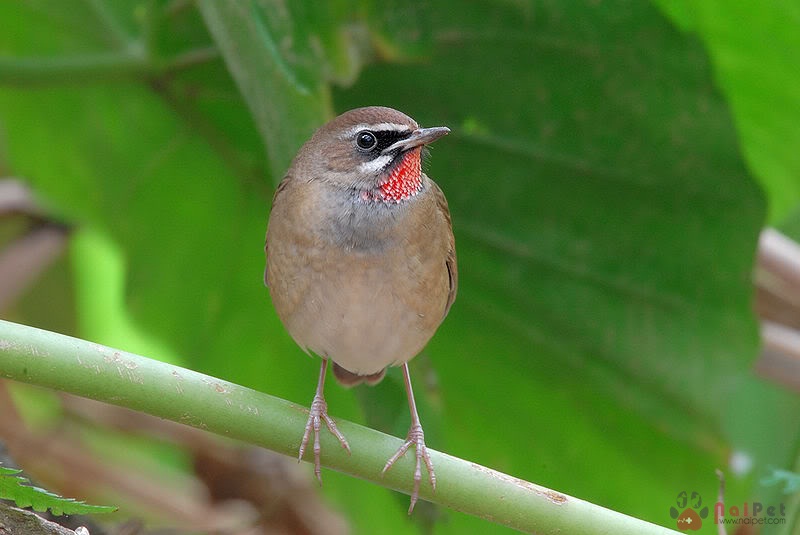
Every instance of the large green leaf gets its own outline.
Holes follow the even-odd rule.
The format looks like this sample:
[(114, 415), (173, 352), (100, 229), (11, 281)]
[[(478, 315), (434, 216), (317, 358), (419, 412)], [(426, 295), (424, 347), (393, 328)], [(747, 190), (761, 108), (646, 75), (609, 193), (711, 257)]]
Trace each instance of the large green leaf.
[[(752, 252), (763, 215), (762, 197), (742, 166), (732, 122), (714, 86), (703, 50), (645, 5), (572, 6), (496, 9), (487, 17), (489, 2), (471, 10), (431, 12), (438, 48), (430, 62), (412, 66), (383, 65), (366, 71), (355, 88), (336, 94), (344, 109), (372, 98), (406, 110), (427, 125), (443, 123), (455, 128), (454, 135), (434, 148), (428, 171), (445, 188), (454, 216), (463, 285), (454, 312), (431, 347), (443, 400), (472, 417), (448, 427), (448, 438), (470, 447), (457, 453), (626, 510), (648, 510), (654, 522), (671, 502), (668, 488), (700, 487), (707, 499), (714, 495), (713, 468), (727, 466), (732, 451), (755, 461), (757, 474), (766, 464), (790, 463), (797, 443), (797, 401), (752, 377), (748, 367), (759, 345), (749, 304)], [(632, 480), (662, 480), (665, 497), (626, 491)], [(500, 413), (520, 419), (516, 429), (502, 426), (502, 437), (485, 431)], [(741, 423), (744, 415), (771, 414), (777, 418), (758, 419), (758, 432)], [(519, 443), (527, 444), (525, 456), (519, 456)]]
[[(434, 145), (427, 169), (448, 194), (456, 232), (461, 279), (459, 297), (443, 327), (413, 367), (430, 446), (674, 528), (668, 512), (680, 490), (699, 490), (710, 504), (716, 492), (715, 467), (727, 468), (731, 454), (754, 461), (753, 467), (729, 478), (729, 499), (740, 502), (762, 492), (752, 484), (765, 466), (788, 467), (798, 440), (798, 401), (754, 378), (748, 368), (759, 346), (750, 304), (750, 269), (766, 203), (743, 166), (728, 107), (713, 84), (708, 56), (695, 40), (677, 30), (654, 8), (644, 3), (361, 3), (355, 11), (333, 2), (324, 15), (303, 2), (200, 2), (203, 18), (193, 9), (162, 12), (158, 3), (116, 2), (113, 14), (129, 36), (140, 36), (148, 72), (108, 73), (117, 82), (42, 89), (0, 88), (0, 120), (7, 134), (8, 167), (34, 184), (42, 197), (67, 219), (108, 232), (127, 256), (127, 307), (137, 322), (197, 368), (304, 404), (310, 401), (318, 364), (296, 348), (275, 317), (262, 284), (263, 239), (271, 189), (297, 146), (329, 110), (381, 103), (404, 110), (426, 126), (449, 125), (454, 134)], [(0, 4), (0, 18), (26, 29), (0, 35), (3, 54), (89, 54), (117, 49), (100, 17), (79, 33), (55, 0), (33, 8)], [(380, 386), (351, 393), (332, 385), (326, 393), (333, 415), (366, 419), (402, 435), (408, 422), (396, 373)], [(325, 490), (365, 533), (378, 525), (404, 527), (404, 504), (391, 505), (390, 493), (326, 472)], [(173, 58), (212, 45), (204, 21), (225, 58), (170, 72)], [(485, 523), (452, 513), (439, 532), (489, 532)], [(329, 85), (355, 80), (354, 87), (336, 89), (329, 104)], [(0, 59), (0, 84), (11, 83)], [(101, 340), (124, 347), (125, 340)], [(359, 74), (365, 60), (376, 62)]]
[(797, 94), (800, 83), (800, 71), (796, 66), (796, 58), (800, 48), (800, 33), (796, 31), (800, 20), (800, 5), (796, 2), (773, 2), (766, 6), (757, 6), (745, 0), (717, 0), (700, 2), (661, 0), (656, 1), (682, 29), (700, 37), (713, 60), (715, 78), (728, 99), (742, 143), (743, 152), (754, 175), (761, 183), (769, 199), (769, 213), (771, 222), (779, 222), (796, 209), (800, 198), (800, 153), (795, 149), (800, 143), (800, 99)]

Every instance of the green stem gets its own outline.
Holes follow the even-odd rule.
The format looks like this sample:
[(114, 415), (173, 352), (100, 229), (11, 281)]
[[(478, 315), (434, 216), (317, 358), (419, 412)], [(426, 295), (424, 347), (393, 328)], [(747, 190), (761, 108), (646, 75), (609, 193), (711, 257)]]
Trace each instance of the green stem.
[[(218, 379), (175, 366), (82, 340), (0, 320), (0, 376), (126, 407), (257, 445), (291, 456), (295, 456), (308, 414), (304, 407)], [(430, 449), (438, 482), (435, 494), (425, 484), (420, 498), (526, 532), (637, 535), (677, 533), (667, 529)], [(322, 433), (322, 465), (409, 494), (412, 487), (412, 456), (403, 457), (383, 478), (380, 473), (386, 460), (402, 444), (401, 440), (344, 420), (336, 420), (351, 445), (353, 455), (348, 455), (330, 433)]]
[(170, 74), (219, 59), (219, 52), (214, 46), (189, 50), (159, 63), (147, 59), (144, 54), (132, 52), (112, 52), (49, 58), (45, 57), (0, 57), (0, 85), (42, 85), (79, 84), (135, 79), (149, 76), (153, 78)]
[(274, 184), (278, 184), (299, 148), (325, 119), (332, 116), (328, 86), (320, 79), (302, 81), (280, 52), (281, 45), (270, 31), (265, 20), (268, 16), (259, 2), (222, 2), (214, 0), (198, 0), (196, 4), (246, 104), (263, 140)]
[(128, 52), (110, 52), (53, 58), (37, 57), (28, 58), (10, 57), (0, 57), (0, 85), (82, 84), (92, 82), (141, 77), (150, 73), (151, 68), (146, 59), (142, 56)]

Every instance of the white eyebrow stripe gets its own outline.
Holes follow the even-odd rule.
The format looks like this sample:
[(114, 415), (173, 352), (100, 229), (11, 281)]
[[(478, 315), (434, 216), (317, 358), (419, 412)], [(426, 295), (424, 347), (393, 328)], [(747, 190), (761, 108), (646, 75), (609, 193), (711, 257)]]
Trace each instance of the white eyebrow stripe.
[(349, 129), (343, 134), (343, 138), (348, 138), (363, 130), (370, 130), (374, 132), (381, 131), (411, 132), (411, 128), (407, 125), (394, 123), (382, 123), (371, 124), (363, 123), (354, 126)]
[(389, 164), (393, 159), (395, 155), (388, 154), (386, 155), (382, 155), (367, 162), (360, 164), (358, 168), (360, 172), (366, 174), (371, 173), (375, 173), (381, 170)]

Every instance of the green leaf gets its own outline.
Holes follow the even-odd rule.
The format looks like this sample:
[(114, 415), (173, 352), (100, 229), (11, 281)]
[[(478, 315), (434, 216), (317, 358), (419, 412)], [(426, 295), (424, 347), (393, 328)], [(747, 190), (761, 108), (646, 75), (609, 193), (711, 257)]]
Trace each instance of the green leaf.
[[(675, 30), (647, 4), (600, 4), (494, 8), (488, 20), (484, 6), (430, 9), (428, 15), (438, 47), (426, 63), (410, 65), (378, 65), (365, 71), (354, 88), (334, 93), (341, 110), (366, 101), (387, 102), (412, 114), (423, 126), (448, 125), (455, 131), (433, 147), (427, 171), (444, 189), (452, 210), (459, 258), (460, 292), (451, 314), (427, 350), (436, 371), (434, 396), (445, 400), (448, 447), (462, 455), (599, 500), (667, 522), (666, 509), (683, 487), (699, 488), (707, 499), (715, 495), (714, 468), (727, 466), (731, 450), (753, 461), (755, 476), (770, 462), (790, 463), (798, 435), (798, 399), (762, 382), (749, 371), (760, 342), (750, 304), (753, 251), (764, 216), (764, 201), (742, 162), (726, 102), (714, 88), (710, 66), (701, 47)], [(659, 492), (630, 492), (630, 481), (659, 480)], [(753, 480), (733, 477), (731, 495), (745, 491)]]
[(32, 507), (35, 511), (43, 512), (49, 509), (53, 514), (58, 516), (68, 514), (89, 514), (108, 513), (116, 511), (117, 507), (92, 505), (69, 498), (65, 498), (38, 487), (31, 486), (26, 478), (16, 475), (22, 471), (0, 466), (0, 498), (14, 501), (19, 508)]
[(800, 17), (800, 6), (795, 2), (774, 2), (758, 7), (745, 0), (717, 0), (698, 2), (691, 1), (657, 0), (657, 4), (681, 27), (701, 39), (713, 61), (715, 80), (728, 99), (742, 144), (744, 157), (769, 198), (769, 220), (774, 223), (782, 222), (800, 202), (800, 157), (795, 149), (800, 143), (800, 131), (796, 127), (800, 119), (800, 101), (797, 97), (800, 80), (800, 71), (796, 67), (796, 58), (800, 50), (800, 34), (795, 30)]

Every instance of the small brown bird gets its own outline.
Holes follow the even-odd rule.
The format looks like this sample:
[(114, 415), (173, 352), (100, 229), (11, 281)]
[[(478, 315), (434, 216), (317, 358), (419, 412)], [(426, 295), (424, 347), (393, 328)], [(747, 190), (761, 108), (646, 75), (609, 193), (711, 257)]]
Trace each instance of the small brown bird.
[(420, 170), (423, 147), (450, 132), (446, 127), (420, 128), (414, 120), (393, 108), (367, 107), (348, 111), (318, 129), (298, 153), (275, 193), (266, 236), (267, 264), (265, 278), (275, 309), (287, 330), (300, 347), (323, 358), (319, 378), (299, 452), (301, 460), (312, 433), (316, 476), (321, 482), (319, 433), (323, 421), (349, 453), (349, 445), (328, 414), (323, 391), (328, 362), (332, 360), (334, 376), (345, 386), (380, 382), (388, 366), (402, 366), (412, 422), (404, 445), (385, 463), (384, 473), (413, 445), (416, 450), (416, 465), (409, 514), (417, 501), (421, 477), (421, 461), (426, 465), (431, 485), (435, 491), (435, 476), (415, 404), (407, 362), (423, 349), (447, 314), (455, 298), (457, 287), (456, 252), (447, 202), (440, 188)]

